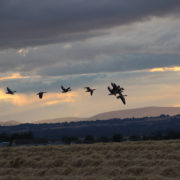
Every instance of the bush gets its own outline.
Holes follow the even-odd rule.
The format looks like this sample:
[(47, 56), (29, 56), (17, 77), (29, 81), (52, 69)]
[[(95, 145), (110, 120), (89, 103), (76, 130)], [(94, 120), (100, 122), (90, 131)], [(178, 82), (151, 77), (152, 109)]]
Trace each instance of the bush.
[(120, 134), (114, 134), (112, 137), (112, 141), (115, 142), (121, 142), (122, 140), (122, 135)]
[(88, 135), (85, 137), (85, 141), (89, 143), (95, 142), (94, 141), (94, 137), (92, 135)]
[(102, 136), (101, 138), (100, 136), (100, 141), (103, 142), (109, 142), (110, 141), (108, 137), (106, 136)]

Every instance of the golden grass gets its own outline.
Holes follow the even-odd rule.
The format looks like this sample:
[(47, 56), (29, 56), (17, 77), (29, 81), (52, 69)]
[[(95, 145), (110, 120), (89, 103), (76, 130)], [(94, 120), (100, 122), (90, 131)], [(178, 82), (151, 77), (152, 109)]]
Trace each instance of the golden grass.
[(56, 146), (22, 147), (14, 147), (0, 148), (0, 179), (7, 180), (170, 180), (168, 179), (176, 180), (180, 179), (180, 140), (173, 140), (171, 141), (148, 141), (134, 142), (112, 143), (102, 144), (104, 143), (85, 145)]

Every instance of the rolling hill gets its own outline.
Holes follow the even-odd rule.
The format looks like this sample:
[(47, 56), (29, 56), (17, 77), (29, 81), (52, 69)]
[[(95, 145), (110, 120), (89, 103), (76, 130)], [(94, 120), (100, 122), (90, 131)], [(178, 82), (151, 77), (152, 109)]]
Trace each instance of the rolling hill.
[(21, 124), (20, 122), (16, 121), (12, 121), (14, 120), (10, 121), (6, 121), (0, 122), (0, 126), (11, 126)]
[(180, 114), (180, 107), (145, 107), (141, 108), (129, 109), (126, 110), (112, 111), (99, 114), (96, 115), (88, 118), (72, 117), (61, 118), (42, 120), (32, 122), (36, 124), (46, 123), (50, 123), (67, 122), (78, 121), (95, 120), (104, 120), (116, 118), (122, 119), (126, 118), (130, 118), (135, 117), (135, 118), (148, 117), (152, 117), (159, 116), (162, 114), (170, 115), (171, 116), (175, 115)]
[(119, 119), (129, 118), (136, 117), (134, 118), (151, 117), (159, 116), (163, 114), (164, 114), (172, 116), (175, 115), (180, 114), (180, 107), (146, 107), (142, 108), (128, 109), (126, 110), (114, 111), (102, 113), (89, 118), (89, 120), (105, 120), (115, 118), (121, 118)]
[(55, 123), (64, 122), (68, 122), (77, 121), (75, 122), (79, 121), (83, 121), (89, 119), (87, 118), (73, 117), (66, 117), (62, 118), (58, 118), (52, 119), (42, 120), (34, 121), (33, 123), (37, 124), (48, 123)]

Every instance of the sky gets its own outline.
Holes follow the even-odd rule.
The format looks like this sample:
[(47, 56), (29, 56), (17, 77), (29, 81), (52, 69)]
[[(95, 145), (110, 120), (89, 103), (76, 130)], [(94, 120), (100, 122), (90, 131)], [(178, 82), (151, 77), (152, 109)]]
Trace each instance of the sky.
[[(0, 121), (6, 121), (13, 120), (23, 122), (32, 122), (37, 120), (50, 119), (65, 117), (89, 117), (99, 113), (118, 110), (150, 106), (161, 106), (180, 107), (180, 0), (152, 0), (148, 1), (140, 0), (101, 0), (97, 1), (93, 0), (42, 0), (0, 0)], [(123, 105), (120, 100), (108, 95), (107, 87), (111, 82), (115, 82), (125, 88), (125, 94), (127, 94), (127, 105)], [(70, 93), (62, 94), (59, 89), (62, 84), (66, 87), (71, 86), (72, 90)], [(97, 89), (92, 97), (82, 88), (88, 86)], [(13, 90), (17, 90), (17, 94), (12, 95), (5, 94), (7, 86)], [(36, 94), (40, 91), (48, 91), (40, 101)]]

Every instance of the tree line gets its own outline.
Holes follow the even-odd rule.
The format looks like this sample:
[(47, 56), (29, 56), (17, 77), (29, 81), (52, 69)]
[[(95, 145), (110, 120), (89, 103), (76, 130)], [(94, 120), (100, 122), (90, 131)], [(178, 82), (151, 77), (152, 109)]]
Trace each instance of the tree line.
[[(82, 138), (69, 136), (64, 136), (59, 138), (59, 142), (60, 140), (63, 144), (82, 143), (91, 143), (104, 142), (102, 143), (114, 142), (131, 141), (150, 140), (163, 140), (176, 139), (180, 139), (180, 132), (170, 131), (168, 133), (164, 134), (160, 132), (158, 132), (152, 135), (138, 136), (137, 135), (125, 137), (120, 134), (121, 133), (113, 134), (110, 138), (109, 136), (95, 137), (92, 135), (88, 135)], [(33, 133), (30, 131), (26, 132), (18, 133), (14, 133), (10, 135), (6, 133), (0, 133), (0, 142), (9, 142), (9, 145), (12, 145), (13, 142), (17, 140), (23, 140), (24, 143), (29, 140), (31, 140), (31, 142), (35, 142), (38, 138), (34, 137)], [(48, 143), (48, 139), (46, 139), (47, 141)]]

